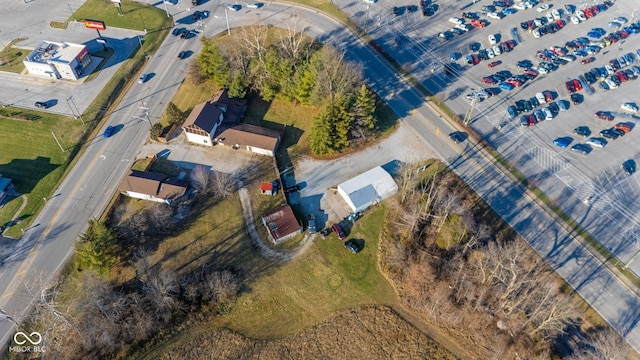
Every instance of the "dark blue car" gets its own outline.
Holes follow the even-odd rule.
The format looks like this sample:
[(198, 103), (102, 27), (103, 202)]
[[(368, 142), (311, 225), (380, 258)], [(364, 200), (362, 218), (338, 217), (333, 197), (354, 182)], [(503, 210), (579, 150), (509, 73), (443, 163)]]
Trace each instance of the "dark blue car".
[(571, 144), (573, 140), (571, 137), (561, 137), (554, 140), (553, 139), (553, 144), (561, 148), (565, 148)]
[(108, 138), (112, 136), (115, 130), (115, 127), (113, 126), (108, 126), (105, 130), (103, 134), (104, 139), (105, 138)]

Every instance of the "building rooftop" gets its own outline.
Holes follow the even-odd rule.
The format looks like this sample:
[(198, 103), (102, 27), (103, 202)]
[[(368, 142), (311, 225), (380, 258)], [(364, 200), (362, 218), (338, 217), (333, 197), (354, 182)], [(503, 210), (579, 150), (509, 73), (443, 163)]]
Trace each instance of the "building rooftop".
[(184, 195), (189, 185), (189, 182), (183, 180), (173, 179), (163, 174), (132, 170), (132, 172), (123, 180), (119, 186), (119, 190), (134, 192), (151, 196), (162, 199), (171, 199), (178, 198)]
[(280, 139), (281, 132), (279, 131), (248, 124), (241, 124), (221, 129), (220, 133), (216, 137), (216, 141), (229, 146), (239, 145), (242, 146), (248, 146), (275, 151)]
[(277, 242), (279, 239), (300, 231), (301, 227), (290, 206), (286, 204), (284, 204), (266, 213), (262, 217), (263, 221), (272, 238)]
[(27, 56), (27, 60), (32, 62), (47, 63), (54, 62), (71, 63), (73, 60), (85, 47), (84, 45), (69, 43), (63, 43), (44, 41)]

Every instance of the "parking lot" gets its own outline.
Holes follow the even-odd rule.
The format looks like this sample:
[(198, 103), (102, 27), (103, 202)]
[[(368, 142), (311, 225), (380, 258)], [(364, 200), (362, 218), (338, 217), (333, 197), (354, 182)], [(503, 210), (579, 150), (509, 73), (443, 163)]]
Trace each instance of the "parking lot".
[[(423, 8), (436, 4), (434, 15), (425, 15), (420, 11), (408, 11), (408, 5), (420, 5), (419, 0), (387, 3), (382, 0), (376, 3), (356, 2), (343, 3), (343, 9), (406, 68), (462, 118), (467, 117), (470, 126), (488, 141), (564, 210), (579, 222), (624, 261), (628, 261), (640, 248), (640, 205), (635, 201), (640, 193), (640, 179), (637, 172), (628, 175), (621, 165), (627, 160), (640, 161), (640, 128), (636, 128), (639, 117), (620, 108), (622, 104), (628, 102), (640, 104), (640, 78), (630, 77), (616, 89), (604, 90), (598, 85), (603, 79), (589, 85), (583, 74), (591, 69), (608, 65), (610, 60), (631, 52), (636, 63), (624, 67), (640, 66), (640, 34), (631, 34), (591, 54), (579, 54), (574, 61), (558, 62), (557, 70), (537, 75), (509, 91), (497, 84), (484, 84), (482, 79), (499, 71), (509, 71), (513, 76), (523, 74), (524, 70), (516, 64), (527, 59), (536, 68), (544, 61), (536, 56), (539, 51), (550, 50), (553, 46), (566, 47), (567, 42), (586, 36), (594, 28), (605, 29), (604, 37), (587, 39), (594, 42), (639, 20), (631, 1), (613, 2), (610, 7), (577, 24), (572, 22), (568, 9), (577, 11), (605, 1), (583, 3), (564, 1), (551, 1), (549, 9), (538, 12), (539, 3), (528, 9), (516, 9), (501, 19), (491, 18), (482, 8), (492, 4), (487, 0), (475, 3), (450, 1), (423, 1)], [(541, 92), (551, 93), (555, 103), (563, 102), (569, 107), (564, 111), (555, 111), (551, 120), (535, 121), (535, 126), (521, 126), (521, 115), (533, 115), (535, 110), (549, 106), (543, 103), (510, 119), (506, 108), (518, 100), (528, 100)], [(599, 132), (621, 122), (627, 122), (632, 130), (616, 139), (608, 139), (603, 149), (592, 145), (589, 155), (570, 150), (573, 145), (585, 142), (587, 138), (573, 133), (577, 126), (587, 126), (594, 137), (600, 137)], [(553, 10), (560, 10), (563, 27), (556, 26), (555, 32), (535, 37), (532, 31), (523, 29), (521, 23), (543, 17)], [(514, 39), (514, 49), (473, 65), (467, 63), (467, 55), (480, 53), (470, 50), (470, 44), (479, 43), (481, 49), (494, 48), (490, 42), (490, 35), (494, 35), (497, 45)], [(485, 26), (470, 26), (456, 34), (452, 32), (463, 12), (476, 14)], [(581, 103), (576, 105), (572, 102), (565, 82), (575, 80), (579, 82)], [(472, 101), (466, 95), (489, 87), (497, 95)], [(571, 143), (564, 149), (554, 145), (554, 138), (571, 137)], [(594, 116), (597, 111), (605, 111), (614, 116), (613, 121), (600, 120)], [(608, 24), (618, 17), (625, 17), (627, 22), (617, 27)], [(568, 49), (568, 55), (574, 55), (578, 49)], [(441, 35), (445, 32), (451, 32), (446, 41)], [(466, 17), (465, 23), (470, 24), (472, 19)], [(398, 11), (397, 7), (404, 7), (405, 11)], [(499, 60), (500, 64), (487, 65)]]

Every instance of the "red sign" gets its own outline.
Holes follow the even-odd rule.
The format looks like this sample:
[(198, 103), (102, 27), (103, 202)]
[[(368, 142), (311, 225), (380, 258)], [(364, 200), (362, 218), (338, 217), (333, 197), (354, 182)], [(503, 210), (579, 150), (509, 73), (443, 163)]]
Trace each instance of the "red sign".
[(106, 28), (105, 24), (103, 21), (95, 20), (91, 20), (85, 19), (87, 20), (84, 20), (85, 27), (90, 29), (105, 30)]

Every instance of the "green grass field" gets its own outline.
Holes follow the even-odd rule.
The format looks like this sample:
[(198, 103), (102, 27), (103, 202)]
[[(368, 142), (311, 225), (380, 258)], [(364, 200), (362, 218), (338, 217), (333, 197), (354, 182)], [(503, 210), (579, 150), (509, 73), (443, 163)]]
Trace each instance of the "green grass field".
[[(78, 143), (82, 133), (82, 126), (80, 122), (68, 117), (44, 113), (40, 114), (33, 112), (31, 115), (41, 117), (36, 121), (14, 120), (0, 117), (0, 149), (7, 149), (0, 152), (0, 174), (6, 177), (12, 178), (17, 192), (27, 194), (28, 202), (20, 215), (22, 223), (16, 225), (7, 230), (7, 235), (17, 237), (21, 235), (20, 228), (26, 228), (44, 202), (43, 198), (51, 196), (53, 189), (60, 179), (66, 169), (70, 151), (63, 152), (56, 143), (51, 132), (54, 132), (65, 148), (70, 149)], [(21, 198), (14, 198), (0, 212), (0, 226), (10, 220), (22, 202)], [(10, 109), (5, 109), (0, 114), (6, 113)], [(27, 110), (20, 110), (21, 113), (27, 113)]]
[(251, 291), (243, 294), (237, 301), (232, 311), (222, 319), (226, 326), (233, 330), (250, 337), (267, 339), (289, 336), (309, 326), (319, 323), (330, 314), (337, 311), (366, 304), (394, 304), (397, 300), (394, 289), (380, 273), (377, 266), (377, 257), (379, 234), (379, 224), (383, 222), (385, 209), (379, 206), (356, 223), (351, 236), (366, 240), (365, 248), (358, 254), (352, 254), (343, 246), (343, 242), (332, 236), (324, 240), (317, 236), (313, 244), (305, 254), (279, 267), (271, 274), (259, 278), (249, 284)]

